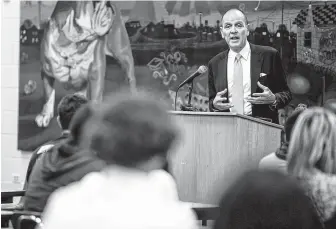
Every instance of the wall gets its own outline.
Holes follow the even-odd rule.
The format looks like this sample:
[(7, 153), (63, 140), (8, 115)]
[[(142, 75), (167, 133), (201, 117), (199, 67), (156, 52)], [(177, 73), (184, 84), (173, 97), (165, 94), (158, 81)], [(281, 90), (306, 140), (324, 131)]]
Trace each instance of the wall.
[(5, 190), (22, 189), (24, 179), (30, 156), (17, 150), (17, 134), (18, 124), (17, 120), (18, 114), (19, 66), (19, 36), (20, 14), (20, 1), (16, 0), (12, 0), (8, 2), (1, 1), (1, 60), (1, 105), (1, 122), (2, 126), (1, 131), (1, 191)]

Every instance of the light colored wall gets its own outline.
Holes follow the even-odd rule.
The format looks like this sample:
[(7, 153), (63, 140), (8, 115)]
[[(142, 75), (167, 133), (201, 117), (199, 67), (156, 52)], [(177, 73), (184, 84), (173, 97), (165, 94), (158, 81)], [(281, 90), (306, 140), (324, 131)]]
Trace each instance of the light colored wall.
[[(18, 110), (19, 70), (19, 36), (20, 14), (20, 1), (16, 0), (12, 0), (8, 2), (1, 1), (1, 60), (1, 126), (1, 190), (7, 190), (20, 189), (22, 188), (27, 166), (30, 158), (30, 154), (24, 154), (17, 150), (18, 114)], [(15, 182), (14, 180), (18, 178)]]

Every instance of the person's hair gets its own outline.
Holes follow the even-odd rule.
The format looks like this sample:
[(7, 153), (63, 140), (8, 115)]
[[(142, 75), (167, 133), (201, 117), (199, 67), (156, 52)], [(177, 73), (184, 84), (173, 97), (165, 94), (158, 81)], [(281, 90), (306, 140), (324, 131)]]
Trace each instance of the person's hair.
[(90, 148), (95, 151), (98, 157), (110, 164), (115, 164), (135, 168), (139, 163), (148, 161), (155, 156), (167, 157), (167, 153), (177, 137), (177, 129), (168, 112), (157, 98), (153, 98), (148, 94), (138, 92), (135, 96), (123, 93), (115, 94), (106, 99), (106, 100), (97, 113), (97, 116), (90, 121), (85, 128), (85, 139), (90, 139)]
[(295, 110), (287, 119), (284, 126), (285, 138), (286, 141), (289, 142), (291, 138), (291, 134), (294, 126), (299, 116), (303, 111), (304, 110)]
[(293, 129), (288, 151), (288, 172), (293, 175), (300, 177), (315, 168), (327, 173), (336, 174), (336, 115), (326, 109), (318, 107), (314, 107), (306, 110), (301, 114), (295, 124)]
[(59, 103), (57, 108), (59, 117), (60, 124), (63, 130), (69, 129), (69, 125), (73, 117), (73, 116), (79, 108), (83, 105), (88, 103), (88, 100), (83, 96), (79, 94), (69, 94), (65, 96), (64, 96)]
[(80, 142), (80, 138), (82, 135), (84, 126), (88, 121), (89, 119), (93, 117), (94, 113), (94, 111), (93, 104), (85, 104), (75, 113), (71, 121), (69, 126), (70, 134), (67, 139), (60, 144), (58, 148), (60, 155), (65, 156), (63, 157), (69, 156), (73, 154), (79, 150)]
[(223, 23), (223, 19), (225, 15), (229, 12), (233, 11), (237, 11), (241, 12), (244, 16), (244, 18), (246, 26), (248, 26), (248, 19), (245, 13), (239, 9), (234, 8), (232, 9), (227, 10), (224, 14), (223, 14), (221, 22)]
[(304, 229), (321, 229), (322, 227), (316, 211), (311, 201), (294, 179), (283, 174), (273, 171), (248, 171), (238, 178), (234, 184), (226, 191), (222, 197), (219, 205), (220, 209), (219, 215), (214, 224), (214, 229), (295, 229), (299, 228)]

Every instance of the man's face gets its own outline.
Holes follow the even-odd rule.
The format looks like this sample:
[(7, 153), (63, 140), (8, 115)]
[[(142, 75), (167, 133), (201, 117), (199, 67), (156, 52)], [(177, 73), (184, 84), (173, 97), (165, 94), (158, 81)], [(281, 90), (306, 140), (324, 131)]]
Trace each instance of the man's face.
[(233, 51), (238, 52), (245, 46), (247, 39), (248, 34), (249, 36), (248, 26), (246, 23), (244, 15), (241, 12), (237, 11), (229, 11), (223, 16), (221, 32), (222, 36), (226, 41), (229, 46)]

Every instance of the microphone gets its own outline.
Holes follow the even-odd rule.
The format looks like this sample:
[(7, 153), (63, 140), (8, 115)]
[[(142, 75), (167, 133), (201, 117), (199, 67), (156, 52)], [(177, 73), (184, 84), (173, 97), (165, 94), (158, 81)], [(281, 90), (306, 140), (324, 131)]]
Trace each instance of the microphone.
[(185, 85), (186, 84), (190, 83), (195, 78), (202, 74), (204, 74), (208, 70), (206, 66), (203, 65), (199, 67), (198, 70), (191, 75), (184, 81), (178, 86), (178, 89)]
[[(193, 81), (193, 79), (200, 75), (208, 71), (207, 67), (202, 65), (202, 66), (199, 67), (198, 70), (191, 75), (184, 81), (179, 85), (176, 91), (175, 96), (175, 111), (176, 109), (177, 95), (180, 88), (186, 84), (187, 84)], [(191, 98), (192, 86), (193, 88), (192, 83), (189, 87), (189, 92), (188, 107), (191, 107), (190, 102), (191, 102)], [(189, 110), (192, 108), (188, 108)]]

